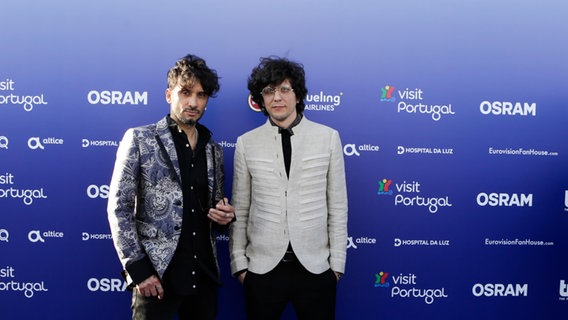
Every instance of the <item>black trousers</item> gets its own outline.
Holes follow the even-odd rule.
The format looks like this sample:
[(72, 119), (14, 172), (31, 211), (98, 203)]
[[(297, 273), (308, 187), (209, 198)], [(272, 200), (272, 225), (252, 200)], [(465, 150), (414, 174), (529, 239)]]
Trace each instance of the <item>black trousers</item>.
[(336, 293), (337, 280), (334, 272), (330, 269), (321, 274), (312, 274), (303, 267), (299, 261), (280, 262), (276, 268), (265, 274), (258, 274), (247, 272), (243, 285), (246, 304), (247, 320), (279, 320), (287, 304), (291, 302), (298, 318), (308, 320), (329, 320), (335, 318)]
[(199, 292), (195, 294), (181, 295), (175, 293), (175, 291), (165, 289), (164, 294), (164, 298), (161, 300), (156, 297), (146, 297), (139, 294), (136, 288), (133, 289), (132, 306), (132, 320), (172, 320), (177, 315), (179, 320), (187, 320), (191, 319), (204, 320), (211, 320), (215, 319), (217, 314), (218, 294), (218, 286), (212, 280), (200, 281)]

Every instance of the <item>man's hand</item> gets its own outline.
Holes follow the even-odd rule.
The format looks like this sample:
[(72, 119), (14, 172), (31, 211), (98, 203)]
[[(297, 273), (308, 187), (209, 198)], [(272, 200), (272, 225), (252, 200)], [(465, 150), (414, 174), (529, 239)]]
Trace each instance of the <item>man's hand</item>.
[(213, 221), (221, 225), (226, 225), (232, 221), (235, 218), (234, 207), (230, 205), (227, 198), (223, 198), (225, 199), (219, 201), (214, 208), (209, 209), (208, 217)]
[(136, 286), (139, 294), (145, 296), (145, 297), (156, 296), (160, 299), (163, 299), (164, 293), (162, 286), (159, 279), (154, 274)]
[(342, 273), (338, 272), (334, 272), (336, 277), (337, 281), (339, 281), (343, 275)]
[(241, 284), (245, 283), (244, 282), (245, 276), (246, 278), (247, 271), (245, 271), (243, 272), (238, 275), (238, 279)]

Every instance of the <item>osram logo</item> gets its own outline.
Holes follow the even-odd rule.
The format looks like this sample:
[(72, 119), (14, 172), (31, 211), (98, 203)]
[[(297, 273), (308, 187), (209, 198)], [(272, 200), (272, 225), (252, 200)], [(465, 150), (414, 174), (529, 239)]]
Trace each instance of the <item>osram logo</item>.
[(127, 284), (124, 280), (115, 278), (103, 278), (99, 279), (95, 278), (90, 278), (87, 282), (87, 287), (90, 291), (95, 292), (99, 291), (106, 292), (124, 292), (127, 288)]
[(482, 284), (478, 283), (472, 286), (472, 291), (473, 295), (477, 297), (485, 296), (486, 297), (503, 297), (512, 296), (516, 297), (525, 296), (525, 298), (528, 294), (528, 284)]
[(89, 103), (94, 105), (98, 104), (109, 105), (148, 105), (148, 92), (128, 91), (110, 91), (106, 90), (102, 91), (91, 90), (87, 95), (87, 99)]
[(109, 185), (95, 185), (93, 184), (88, 186), (86, 192), (87, 192), (87, 196), (92, 199), (99, 198), (107, 199), (109, 194)]
[(486, 101), (482, 101), (480, 104), (480, 112), (485, 115), (491, 115), (520, 116), (536, 116), (537, 110), (537, 103), (521, 102)]
[(479, 206), (488, 206), (511, 207), (515, 206), (520, 207), (526, 207), (524, 206), (532, 207), (533, 203), (533, 194), (501, 193), (482, 193), (484, 192), (478, 194), (476, 199)]

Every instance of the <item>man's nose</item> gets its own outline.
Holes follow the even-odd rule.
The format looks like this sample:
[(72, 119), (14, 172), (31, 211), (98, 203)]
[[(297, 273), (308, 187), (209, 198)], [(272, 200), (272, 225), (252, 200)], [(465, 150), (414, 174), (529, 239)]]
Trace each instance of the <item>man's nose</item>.
[(195, 95), (190, 95), (188, 98), (188, 106), (191, 107), (196, 107), (197, 105), (197, 96)]
[(282, 96), (282, 95), (279, 89), (276, 89), (274, 93), (274, 100), (281, 100)]

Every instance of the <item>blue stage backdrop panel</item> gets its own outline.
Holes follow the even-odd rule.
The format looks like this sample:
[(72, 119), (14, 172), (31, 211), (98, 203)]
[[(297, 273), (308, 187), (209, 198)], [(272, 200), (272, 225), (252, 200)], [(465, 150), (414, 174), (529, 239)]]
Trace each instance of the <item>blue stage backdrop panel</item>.
[[(0, 11), (1, 48), (0, 55), (0, 319), (129, 319), (131, 298), (120, 275), (121, 267), (112, 244), (106, 213), (108, 187), (118, 143), (127, 128), (157, 121), (170, 111), (165, 99), (166, 73), (175, 60), (190, 52), (204, 57), (221, 77), (221, 92), (211, 100), (202, 122), (214, 132), (214, 138), (224, 146), (228, 195), (231, 191), (233, 155), (237, 136), (265, 122), (266, 117), (249, 106), (246, 79), (261, 56), (280, 55), (304, 63), (307, 75), (306, 117), (338, 129), (343, 141), (349, 197), (349, 231), (347, 271), (338, 285), (337, 319), (565, 319), (568, 314), (568, 108), (565, 97), (568, 68), (567, 20), (568, 4), (560, 1), (301, 1), (275, 2), (257, 1), (103, 1), (85, 2), (21, 0), (4, 2)], [(228, 235), (219, 234), (218, 245), (224, 285), (220, 288), (219, 319), (245, 319), (241, 284), (229, 274)], [(290, 307), (283, 318), (295, 319)]]

